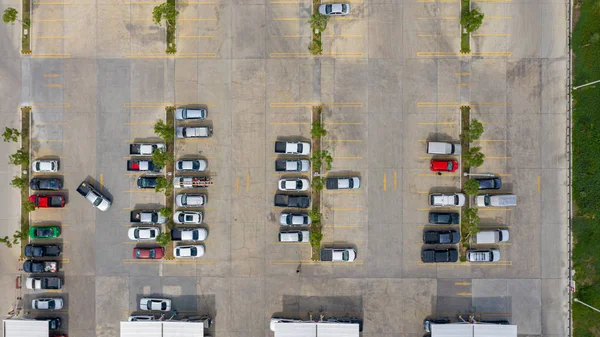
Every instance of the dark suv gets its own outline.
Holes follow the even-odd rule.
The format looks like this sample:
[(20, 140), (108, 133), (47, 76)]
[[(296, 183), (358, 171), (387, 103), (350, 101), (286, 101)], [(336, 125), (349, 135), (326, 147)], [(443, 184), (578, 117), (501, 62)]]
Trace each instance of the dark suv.
[(449, 225), (458, 224), (459, 222), (459, 213), (451, 212), (430, 212), (429, 215), (429, 224), (438, 224)]
[(421, 258), (423, 263), (429, 263), (450, 262), (454, 262), (458, 261), (458, 251), (455, 249), (424, 249), (421, 254)]

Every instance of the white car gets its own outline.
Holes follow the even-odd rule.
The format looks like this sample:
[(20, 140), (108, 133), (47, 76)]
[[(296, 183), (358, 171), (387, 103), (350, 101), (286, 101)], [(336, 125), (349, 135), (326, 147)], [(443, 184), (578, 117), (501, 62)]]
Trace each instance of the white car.
[(57, 172), (59, 169), (59, 161), (57, 160), (37, 160), (32, 163), (32, 168), (33, 172), (38, 173), (53, 172)]
[(156, 227), (133, 227), (128, 230), (128, 236), (130, 240), (139, 241), (149, 241), (156, 240), (156, 238), (161, 232), (160, 228)]
[(212, 136), (212, 127), (202, 126), (196, 127), (176, 127), (176, 134), (178, 139), (187, 138), (207, 138)]
[(319, 6), (319, 13), (328, 16), (344, 16), (349, 14), (350, 10), (350, 4), (344, 3), (339, 3), (335, 4), (324, 4)]
[(429, 205), (433, 207), (460, 207), (464, 205), (466, 200), (465, 195), (461, 193), (445, 194), (438, 193), (434, 193), (429, 195)]
[(283, 179), (279, 180), (278, 188), (282, 191), (305, 191), (309, 189), (310, 183), (307, 179), (296, 178), (294, 179)]
[(205, 194), (188, 194), (184, 193), (182, 194), (178, 194), (176, 197), (176, 205), (179, 207), (202, 207), (206, 205), (207, 199)]
[(140, 310), (147, 311), (170, 311), (171, 309), (171, 300), (167, 299), (153, 298), (143, 298), (141, 299), (140, 300)]
[(59, 310), (63, 308), (63, 299), (61, 298), (40, 298), (32, 300), (32, 309), (37, 310)]
[(292, 213), (281, 213), (280, 216), (280, 225), (283, 226), (310, 226), (311, 222), (311, 218), (306, 214)]
[(177, 108), (175, 114), (175, 118), (178, 120), (204, 120), (207, 116), (207, 110), (203, 108), (194, 109), (192, 108)]
[(176, 163), (176, 169), (180, 171), (205, 171), (207, 167), (208, 164), (206, 160), (202, 159), (196, 159), (192, 160), (178, 160)]
[(193, 258), (200, 257), (204, 255), (205, 250), (203, 245), (190, 245), (188, 246), (179, 246), (175, 247), (173, 253), (176, 259), (177, 258)]
[(500, 259), (500, 251), (497, 249), (489, 249), (485, 250), (467, 250), (467, 260), (470, 262), (498, 262)]
[(171, 230), (171, 237), (172, 241), (193, 241), (191, 242), (199, 241), (205, 241), (208, 235), (208, 231), (204, 228), (176, 228)]
[(174, 213), (173, 219), (175, 223), (180, 224), (201, 224), (203, 220), (203, 216), (202, 212), (190, 211), (178, 211)]

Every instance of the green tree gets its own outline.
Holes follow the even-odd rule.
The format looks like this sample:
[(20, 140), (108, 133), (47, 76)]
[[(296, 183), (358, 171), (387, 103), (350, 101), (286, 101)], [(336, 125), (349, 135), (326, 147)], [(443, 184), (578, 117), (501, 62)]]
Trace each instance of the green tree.
[(313, 39), (309, 45), (308, 48), (312, 55), (318, 55), (322, 54), (322, 45), (321, 41), (314, 39)]
[(327, 131), (324, 129), (323, 125), (320, 120), (317, 120), (312, 122), (311, 135), (314, 137), (322, 137), (326, 135), (327, 135)]
[(477, 213), (478, 213), (478, 208), (468, 208), (464, 211), (462, 220), (461, 220), (463, 236), (463, 241), (468, 242), (471, 237), (479, 232), (479, 226), (480, 218)]
[(482, 153), (481, 152), (481, 148), (479, 147), (470, 147), (468, 151), (466, 151), (463, 155), (463, 161), (466, 168), (474, 167), (478, 167), (482, 165), (486, 156)]
[(24, 177), (16, 176), (14, 176), (10, 184), (12, 186), (20, 189), (24, 189), (28, 187), (28, 179)]
[(309, 210), (308, 215), (310, 218), (312, 223), (320, 223), (322, 215), (321, 215), (320, 211), (316, 207), (312, 207), (310, 211)]
[(479, 191), (479, 183), (477, 180), (473, 179), (470, 179), (466, 181), (464, 185), (464, 193), (468, 195), (477, 195)]
[(168, 25), (174, 25), (174, 24), (179, 13), (176, 8), (175, 2), (168, 1), (164, 3), (155, 7), (154, 8), (152, 14), (154, 23), (161, 26), (161, 22), (164, 18), (166, 20)]
[(469, 11), (464, 11), (461, 15), (460, 23), (469, 34), (477, 30), (481, 26), (484, 16), (478, 9), (473, 9)]
[(317, 12), (312, 15), (308, 22), (313, 30), (314, 31), (318, 31), (318, 34), (322, 33), (326, 28), (327, 27), (327, 23), (328, 17), (322, 14)]
[(464, 130), (461, 136), (465, 141), (470, 142), (477, 140), (481, 136), (484, 131), (483, 124), (476, 119), (472, 119), (468, 126), (467, 130)]
[(21, 243), (28, 238), (28, 233), (27, 231), (23, 231), (17, 230), (13, 235), (13, 239), (12, 243), (14, 244), (18, 244)]
[(8, 236), (4, 236), (6, 237), (0, 238), (0, 243), (4, 243), (8, 248), (12, 248), (13, 245)]
[(322, 157), (325, 161), (327, 166), (326, 165), (326, 170), (328, 171), (332, 169), (332, 166), (333, 158), (330, 153), (326, 150), (323, 150), (322, 153)]
[(159, 210), (160, 215), (168, 219), (172, 217), (172, 208), (168, 207), (163, 207), (165, 208), (160, 209), (160, 212)]
[(21, 134), (17, 129), (8, 127), (5, 127), (5, 129), (2, 135), (3, 137), (4, 142), (18, 142), (18, 138)]
[(158, 244), (163, 247), (165, 247), (170, 241), (171, 243), (171, 238), (170, 233), (164, 232), (163, 232), (158, 235), (157, 234), (156, 240), (157, 244)]
[(175, 137), (175, 135), (172, 122), (165, 123), (161, 118), (154, 126), (154, 130), (155, 134), (159, 135), (161, 138), (168, 142), (172, 141)]
[(167, 164), (172, 163), (175, 161), (173, 153), (165, 151), (161, 149), (156, 149), (152, 154), (152, 160), (154, 164), (160, 167), (166, 167)]
[(17, 10), (11, 7), (9, 7), (4, 11), (3, 15), (3, 19), (4, 23), (9, 23), (14, 24), (14, 22), (18, 20), (17, 18), (18, 12)]
[(26, 150), (22, 148), (16, 151), (16, 153), (9, 156), (9, 164), (16, 165), (29, 165), (29, 155)]
[(164, 192), (165, 195), (168, 196), (172, 193), (172, 188), (170, 180), (162, 176), (161, 176), (157, 178), (157, 185), (155, 186), (155, 190), (157, 193), (160, 192)]
[(35, 203), (31, 201), (27, 200), (29, 201), (24, 202), (23, 207), (23, 211), (25, 211), (27, 213), (31, 212), (35, 210)]
[(326, 178), (322, 177), (314, 177), (312, 180), (311, 185), (314, 190), (322, 191), (325, 186), (325, 184)]
[(316, 227), (311, 227), (309, 238), (310, 243), (314, 250), (319, 250), (321, 245), (322, 238), (323, 236), (321, 231), (316, 229)]

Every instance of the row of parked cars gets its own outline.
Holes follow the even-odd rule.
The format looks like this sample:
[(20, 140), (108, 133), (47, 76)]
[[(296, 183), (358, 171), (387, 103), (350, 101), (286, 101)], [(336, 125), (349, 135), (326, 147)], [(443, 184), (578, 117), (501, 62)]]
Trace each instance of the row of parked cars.
[[(451, 262), (457, 262), (459, 255), (457, 248), (445, 248), (449, 245), (454, 245), (460, 242), (460, 232), (456, 229), (448, 229), (432, 230), (426, 229), (423, 233), (423, 244), (428, 245), (434, 245), (433, 248), (426, 248), (421, 251), (421, 262), (428, 263)], [(428, 199), (430, 207), (436, 208), (463, 207), (466, 202), (466, 196), (462, 193), (430, 193)], [(516, 196), (509, 194), (494, 195), (490, 194), (476, 196), (477, 207), (509, 207), (516, 206)], [(509, 232), (505, 229), (482, 229), (473, 238), (473, 244), (487, 245), (509, 241)], [(428, 219), (429, 225), (438, 225), (451, 226), (460, 224), (460, 216), (458, 212), (448, 211), (430, 211)], [(496, 262), (500, 260), (500, 251), (494, 247), (486, 249), (471, 249), (467, 251), (467, 261), (472, 262)], [(447, 142), (427, 142), (427, 153), (434, 155), (461, 155), (461, 145)], [(434, 172), (454, 172), (458, 170), (459, 164), (457, 160), (453, 159), (433, 157), (430, 161), (430, 170)], [(479, 184), (479, 190), (499, 190), (502, 186), (501, 178), (489, 175), (475, 179)]]

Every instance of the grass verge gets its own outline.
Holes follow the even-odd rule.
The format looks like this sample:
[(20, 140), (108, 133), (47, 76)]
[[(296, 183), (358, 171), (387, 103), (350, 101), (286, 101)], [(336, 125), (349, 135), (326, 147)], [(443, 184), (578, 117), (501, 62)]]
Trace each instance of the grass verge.
[[(24, 150), (27, 151), (27, 157), (30, 158), (29, 148), (30, 150), (30, 128), (31, 106), (26, 106), (21, 108), (22, 115), (21, 122), (21, 145)], [(24, 204), (28, 201), (29, 193), (29, 188), (20, 188), (21, 204), (20, 229), (21, 233), (29, 233), (29, 212), (24, 209)], [(21, 164), (21, 177), (29, 181), (29, 164)], [(21, 256), (24, 256), (24, 249), (25, 245), (23, 243), (27, 244), (26, 240), (21, 240)]]
[[(459, 258), (461, 262), (466, 262), (466, 251), (469, 247), (469, 243), (466, 239), (467, 226), (464, 222), (465, 216), (464, 212), (467, 206), (463, 206), (465, 207), (461, 207), (460, 216), (460, 230), (461, 241), (459, 244)], [(461, 134), (465, 134), (469, 128), (470, 120), (470, 106), (460, 106), (461, 120)], [(461, 153), (466, 153), (470, 147), (470, 143), (464, 137), (460, 137), (461, 141)], [(469, 169), (461, 161), (460, 171), (460, 175), (464, 177), (464, 173), (468, 173)], [(464, 188), (464, 184), (467, 179), (461, 179), (461, 192)]]
[[(166, 112), (166, 121), (167, 125), (174, 125), (174, 114), (176, 107), (174, 106), (169, 106), (165, 108)], [(166, 194), (165, 207), (174, 207), (174, 188), (171, 182), (169, 189), (170, 187), (170, 193)], [(165, 259), (171, 260), (174, 259), (173, 252), (173, 242), (169, 242), (165, 247)], [(172, 182), (173, 174), (174, 176), (174, 163), (168, 162), (166, 166), (167, 181)], [(166, 141), (167, 151), (168, 152), (174, 155), (175, 143), (174, 139), (171, 141)], [(166, 230), (170, 230), (173, 224), (170, 218), (165, 226)]]
[[(31, 54), (31, 46), (30, 42), (31, 30), (31, 9), (30, 5), (32, 0), (22, 0), (22, 8), (21, 12), (22, 18), (22, 41), (21, 54)], [(25, 32), (27, 29), (27, 35)]]
[[(322, 236), (321, 213), (320, 200), (321, 202), (321, 190), (312, 187), (311, 191), (312, 209), (310, 214), (312, 222), (310, 229), (310, 242), (312, 249), (311, 259), (314, 261), (320, 261), (320, 252)], [(321, 151), (321, 136), (312, 136), (311, 143), (312, 141), (312, 152), (317, 154), (317, 151)], [(312, 121), (321, 121), (322, 106), (313, 106), (312, 111)], [(313, 180), (315, 173), (321, 173), (322, 169), (318, 172), (313, 172)]]
[[(469, 33), (465, 33), (462, 26), (461, 27), (461, 53), (470, 53), (470, 35)], [(470, 0), (461, 0), (461, 15), (466, 12), (470, 11)]]
[[(174, 54), (177, 52), (176, 41), (176, 19), (172, 20), (167, 19), (166, 36), (166, 40), (167, 46), (166, 53), (169, 54)], [(175, 7), (176, 5), (176, 0), (166, 0), (168, 1), (166, 2)]]
[[(597, 127), (600, 123), (600, 86), (593, 85), (573, 91), (573, 128), (572, 132), (573, 148), (572, 156), (573, 160), (573, 199), (576, 205), (577, 212), (572, 222), (573, 246), (572, 256), (575, 273), (576, 290), (575, 297), (594, 307), (600, 307), (600, 246), (597, 240), (600, 236), (598, 228), (600, 213), (600, 176), (597, 171), (600, 166), (600, 131)], [(579, 16), (573, 32), (572, 45), (574, 55), (574, 87), (600, 79), (600, 64), (597, 60), (600, 56), (600, 31), (597, 26), (600, 21), (600, 6), (598, 1), (579, 1)], [(575, 302), (572, 307), (574, 336), (600, 336), (600, 321), (597, 313)]]

